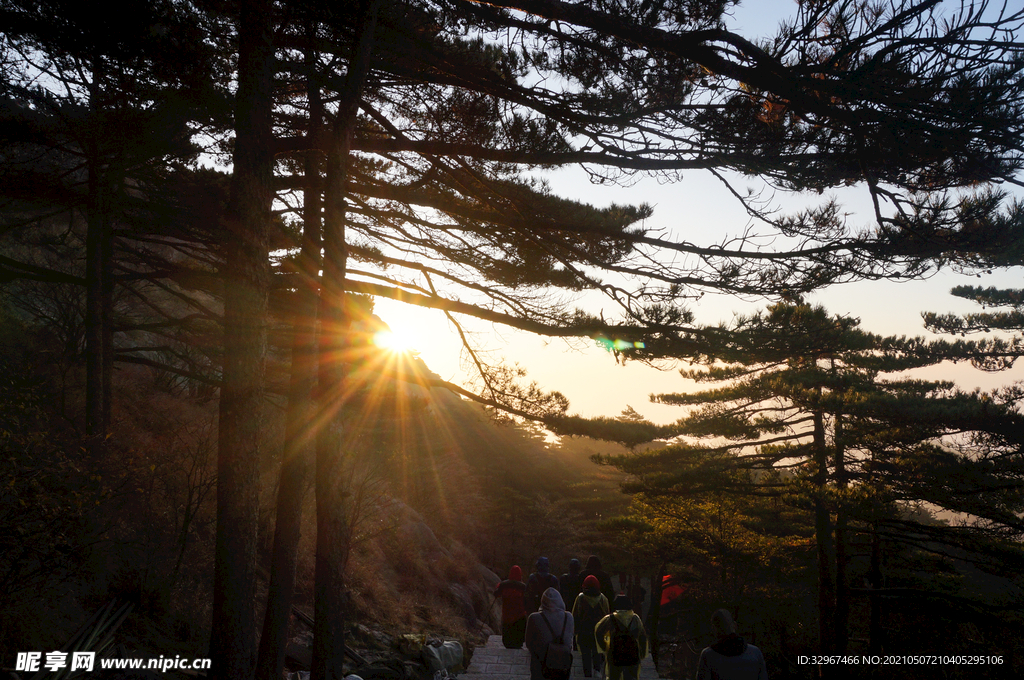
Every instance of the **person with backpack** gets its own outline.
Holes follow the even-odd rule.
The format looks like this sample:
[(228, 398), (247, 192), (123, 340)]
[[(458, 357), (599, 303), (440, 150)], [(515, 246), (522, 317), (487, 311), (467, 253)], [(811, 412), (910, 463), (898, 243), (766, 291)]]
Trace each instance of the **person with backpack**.
[(595, 555), (591, 555), (588, 559), (582, 575), (584, 579), (589, 575), (593, 575), (598, 579), (601, 593), (605, 595), (609, 603), (614, 602), (616, 594), (611, 578), (608, 573), (603, 570), (600, 559)]
[(648, 655), (648, 638), (641, 620), (632, 610), (629, 598), (625, 595), (619, 595), (614, 602), (615, 612), (606, 616), (598, 623), (595, 632), (598, 648), (605, 653), (607, 680), (638, 680), (641, 660)]
[(729, 610), (719, 609), (712, 614), (711, 625), (717, 638), (716, 642), (702, 651), (698, 663), (697, 680), (768, 680), (765, 660), (761, 651), (755, 646), (747, 644), (742, 637), (737, 635), (735, 625)]
[(536, 564), (536, 571), (530, 575), (526, 585), (525, 604), (528, 612), (531, 613), (538, 610), (540, 603), (541, 597), (547, 588), (559, 589), (559, 582), (557, 577), (550, 573), (550, 566), (548, 558), (542, 556), (537, 559)]
[(575, 643), (581, 654), (584, 677), (592, 677), (594, 669), (600, 675), (603, 668), (603, 660), (597, 645), (595, 634), (596, 625), (610, 612), (610, 605), (605, 595), (601, 593), (598, 579), (591, 574), (584, 579), (581, 593), (577, 596), (572, 609), (572, 614), (576, 628)]
[(542, 593), (540, 611), (530, 614), (527, 620), (525, 636), (526, 647), (530, 654), (530, 666), (531, 680), (569, 680), (573, 662), (571, 648), (575, 631), (573, 616), (565, 610), (565, 605), (557, 589), (550, 587)]
[(524, 605), (524, 597), (527, 585), (522, 581), (522, 570), (518, 565), (511, 567), (508, 579), (501, 581), (494, 592), (495, 597), (501, 597), (502, 605), (502, 642), (505, 647), (511, 649), (518, 649), (522, 648), (524, 641), (527, 612)]

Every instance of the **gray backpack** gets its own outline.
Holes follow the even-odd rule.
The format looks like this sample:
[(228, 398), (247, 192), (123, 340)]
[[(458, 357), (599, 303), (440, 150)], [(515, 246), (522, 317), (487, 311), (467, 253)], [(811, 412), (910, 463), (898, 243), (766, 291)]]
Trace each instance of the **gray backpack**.
[(548, 628), (552, 636), (552, 641), (548, 643), (543, 658), (541, 658), (542, 674), (546, 680), (566, 680), (570, 677), (573, 658), (571, 651), (571, 646), (567, 645), (564, 639), (564, 635), (569, 615), (564, 613), (562, 629), (556, 640), (553, 629), (545, 616), (541, 613), (540, 617)]

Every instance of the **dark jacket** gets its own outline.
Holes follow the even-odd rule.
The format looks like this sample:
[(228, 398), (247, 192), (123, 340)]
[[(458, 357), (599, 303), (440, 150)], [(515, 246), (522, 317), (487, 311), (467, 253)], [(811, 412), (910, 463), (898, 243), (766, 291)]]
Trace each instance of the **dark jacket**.
[(582, 589), (583, 576), (580, 572), (582, 568), (578, 559), (571, 559), (569, 565), (569, 569), (568, 573), (562, 575), (559, 580), (559, 589), (563, 599), (567, 606), (571, 606), (575, 601)]
[(702, 651), (698, 664), (697, 680), (768, 680), (764, 657), (758, 648), (745, 642), (743, 638), (734, 633), (721, 638), (714, 644)]
[(547, 558), (542, 557), (537, 560), (536, 567), (537, 571), (531, 574), (526, 584), (525, 605), (529, 614), (538, 610), (540, 605), (542, 594), (549, 588), (559, 589), (559, 582), (556, 576), (550, 573), (550, 567)]

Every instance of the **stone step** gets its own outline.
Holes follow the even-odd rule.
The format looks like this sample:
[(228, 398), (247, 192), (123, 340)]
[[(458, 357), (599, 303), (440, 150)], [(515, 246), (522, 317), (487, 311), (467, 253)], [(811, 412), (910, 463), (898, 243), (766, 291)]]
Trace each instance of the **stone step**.
[[(529, 653), (524, 649), (507, 649), (503, 646), (500, 635), (492, 635), (485, 646), (477, 647), (474, 651), (471, 663), (466, 673), (460, 675), (459, 680), (529, 680)], [(658, 680), (658, 675), (650, 655), (649, 656), (641, 661), (640, 680)], [(583, 679), (583, 673), (579, 655), (575, 653), (571, 677)]]

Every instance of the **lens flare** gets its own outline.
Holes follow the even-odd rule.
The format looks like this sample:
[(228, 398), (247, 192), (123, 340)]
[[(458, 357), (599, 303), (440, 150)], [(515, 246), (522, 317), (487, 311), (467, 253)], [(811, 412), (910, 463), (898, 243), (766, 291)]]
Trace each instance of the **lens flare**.
[(594, 339), (598, 345), (607, 351), (620, 351), (631, 349), (645, 349), (645, 343), (638, 341), (631, 341), (620, 339), (612, 339), (602, 336), (597, 336)]

